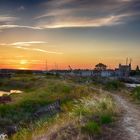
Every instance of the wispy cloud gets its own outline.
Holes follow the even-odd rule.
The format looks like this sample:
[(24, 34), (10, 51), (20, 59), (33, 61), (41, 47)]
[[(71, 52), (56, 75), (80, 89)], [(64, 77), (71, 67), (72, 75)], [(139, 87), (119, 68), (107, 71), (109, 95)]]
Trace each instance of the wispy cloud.
[(34, 29), (39, 30), (43, 28), (39, 27), (29, 26), (17, 25), (0, 25), (0, 30), (8, 29), (17, 28), (21, 28)]
[(49, 42), (41, 41), (27, 41), (25, 42), (19, 42), (9, 43), (9, 44), (7, 43), (3, 44), (5, 43), (1, 44), (0, 45), (3, 46), (15, 46), (19, 47), (20, 46), (31, 46), (33, 44), (45, 44)]
[(22, 11), (26, 9), (25, 8), (23, 5), (17, 8), (18, 11)]
[(1, 15), (0, 16), (0, 22), (12, 22), (18, 20), (19, 18), (13, 16)]
[(50, 51), (49, 51), (42, 49), (34, 48), (20, 47), (19, 46), (15, 48), (26, 50), (33, 51), (35, 51), (45, 53), (54, 54), (58, 54), (59, 55), (64, 54), (62, 52)]
[(31, 46), (33, 44), (45, 44), (49, 42), (41, 41), (30, 41), (28, 42), (16, 42), (9, 45), (18, 46)]
[(43, 14), (37, 16), (34, 18), (38, 21), (37, 26), (43, 28), (60, 28), (79, 27), (96, 27), (109, 26), (116, 25), (128, 22), (133, 17), (140, 13), (140, 11), (133, 8), (135, 5), (136, 7), (137, 0), (131, 1), (133, 0), (113, 0), (115, 1), (109, 0), (103, 0), (105, 1), (99, 0), (65, 0), (67, 1), (61, 0), (52, 0), (50, 1), (45, 3), (44, 6), (45, 6), (47, 10), (45, 10)]
[(35, 48), (27, 48), (30, 46), (37, 44), (45, 44), (48, 42), (42, 41), (30, 41), (28, 42), (17, 42), (11, 43), (7, 44), (9, 43), (4, 43), (0, 44), (0, 46), (8, 46), (6, 47), (11, 46), (14, 48), (25, 50), (31, 51), (35, 51), (45, 53), (56, 54), (60, 54), (58, 55), (63, 54), (62, 52), (52, 51), (48, 51), (43, 49)]
[[(0, 30), (9, 29), (15, 28), (19, 28), (34, 29), (38, 29), (36, 30), (42, 29), (40, 27), (28, 26), (27, 26), (20, 24), (20, 25), (15, 23), (20, 22), (21, 19), (19, 17), (6, 15), (0, 15)], [(23, 8), (22, 6), (21, 8)]]
[(124, 22), (124, 19), (130, 16), (130, 14), (124, 14), (120, 15), (111, 15), (107, 17), (95, 18), (79, 18), (71, 17), (65, 18), (61, 18), (61, 21), (59, 18), (54, 21), (50, 23), (46, 24), (43, 22), (41, 22), (37, 25), (40, 26), (42, 28), (63, 28), (78, 27), (95, 27), (110, 26), (121, 24), (125, 23)]

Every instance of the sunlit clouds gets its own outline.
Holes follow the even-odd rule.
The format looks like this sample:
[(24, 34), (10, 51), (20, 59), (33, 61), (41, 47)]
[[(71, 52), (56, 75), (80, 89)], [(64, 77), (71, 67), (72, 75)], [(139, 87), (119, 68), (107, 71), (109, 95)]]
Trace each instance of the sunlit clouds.
[(3, 45), (8, 46), (6, 45), (13, 46), (18, 46), (16, 47), (21, 46), (31, 46), (33, 44), (46, 44), (48, 42), (42, 41), (29, 41), (27, 42), (16, 42), (8, 44), (0, 44), (1, 45)]
[(11, 22), (13, 22), (19, 19), (16, 17), (14, 17), (6, 15), (0, 15), (0, 22), (8, 22), (6, 23)]
[(59, 52), (55, 51), (57, 52), (53, 51), (49, 51), (37, 48), (30, 48), (30, 46), (40, 44), (47, 44), (47, 42), (43, 41), (30, 41), (26, 42), (18, 42), (7, 44), (2, 43), (4, 44), (0, 44), (0, 46), (9, 46), (19, 49), (21, 49), (29, 51), (36, 51), (44, 53), (57, 54), (59, 55), (62, 54), (64, 53), (57, 51)]
[[(51, 28), (82, 27), (98, 27), (107, 26), (118, 25), (136, 19), (140, 16), (139, 4), (139, 0), (113, 0), (115, 1), (107, 0), (102, 1), (100, 0), (65, 0), (67, 1), (61, 0), (57, 1), (57, 0), (46, 1), (44, 0), (43, 2), (42, 0), (38, 6), (42, 9), (39, 13), (33, 12), (36, 14), (32, 14), (30, 18), (26, 19), (30, 22), (26, 22), (22, 23), (22, 17), (20, 17), (16, 14), (17, 15), (0, 15), (0, 30), (15, 28), (20, 28), (38, 30), (43, 30), (47, 28)], [(25, 6), (21, 5), (17, 8), (19, 12), (24, 10), (25, 11), (26, 10)], [(28, 16), (24, 16), (24, 18), (26, 17)]]
[(81, 0), (83, 1), (77, 0), (69, 0), (65, 1), (61, 0), (59, 1), (54, 0), (44, 3), (44, 7), (47, 9), (45, 13), (41, 15), (35, 17), (38, 23), (36, 24), (38, 27), (45, 28), (55, 28), (84, 27), (96, 27), (109, 26), (123, 24), (131, 20), (131, 17), (136, 18), (140, 15), (140, 11), (136, 9), (132, 9), (131, 5), (135, 6), (136, 1), (117, 0), (112, 1), (108, 0), (103, 1), (91, 0)]
[(9, 24), (5, 25), (0, 25), (0, 30), (8, 29), (17, 28), (24, 28), (22, 29), (26, 28), (24, 29), (30, 29), (39, 30), (43, 28), (39, 27), (36, 27), (30, 26), (16, 25)]
[(71, 18), (71, 17), (60, 20), (59, 19), (55, 20), (55, 22), (50, 24), (44, 25), (43, 24), (43, 23), (39, 25), (42, 26), (42, 28), (59, 28), (74, 27), (95, 27), (110, 26), (121, 24), (125, 23), (123, 22), (125, 21), (121, 20), (129, 15), (120, 15), (116, 16), (112, 15), (112, 16), (100, 18), (95, 19), (89, 18)]
[(133, 69), (137, 64), (140, 65), (140, 54), (139, 56), (140, 48), (140, 9), (140, 0), (0, 0), (0, 68), (40, 69), (45, 69), (46, 61), (47, 59), (48, 67), (49, 69), (53, 69), (57, 63), (59, 69), (67, 69), (69, 64), (74, 68), (93, 68), (96, 63), (101, 62), (106, 64), (111, 68), (117, 67), (119, 63), (124, 63), (124, 60), (128, 57), (133, 59)]

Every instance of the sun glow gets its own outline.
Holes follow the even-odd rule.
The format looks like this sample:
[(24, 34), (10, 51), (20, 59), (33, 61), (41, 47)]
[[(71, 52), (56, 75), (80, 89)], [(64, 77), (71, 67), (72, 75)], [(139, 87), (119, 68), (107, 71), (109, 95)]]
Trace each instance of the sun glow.
[(26, 60), (20, 60), (20, 64), (23, 65), (27, 64), (29, 62)]
[(19, 61), (19, 65), (20, 63), (19, 68), (19, 69), (23, 70), (27, 69), (28, 65), (28, 60), (23, 59)]

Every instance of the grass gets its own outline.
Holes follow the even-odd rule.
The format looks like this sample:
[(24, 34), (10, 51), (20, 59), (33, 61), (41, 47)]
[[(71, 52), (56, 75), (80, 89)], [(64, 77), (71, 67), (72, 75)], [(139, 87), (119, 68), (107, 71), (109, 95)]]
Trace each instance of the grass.
[(108, 90), (114, 90), (112, 91), (116, 90), (119, 90), (125, 87), (124, 84), (117, 80), (113, 80), (108, 82), (105, 84), (105, 89)]
[[(70, 108), (68, 104), (72, 100), (86, 95), (82, 94), (87, 90), (84, 86), (76, 86), (66, 81), (64, 81), (60, 79), (56, 79), (38, 78), (32, 76), (24, 77), (16, 77), (11, 79), (7, 79), (3, 81), (1, 88), (4, 89), (12, 89), (16, 89), (17, 86), (20, 91), (22, 86), (23, 93), (19, 94), (11, 94), (12, 102), (8, 104), (4, 105), (0, 104), (0, 118), (4, 118), (5, 122), (5, 125), (12, 125), (10, 124), (17, 125), (28, 127), (33, 120), (34, 122), (34, 118), (33, 113), (39, 109), (39, 108), (47, 105), (48, 104), (52, 103), (57, 100), (60, 99), (62, 104), (62, 107), (69, 108)], [(1, 131), (4, 128), (0, 126)]]
[(84, 125), (86, 126), (83, 126), (81, 130), (83, 131), (81, 132), (88, 134), (88, 135), (99, 134), (101, 132), (101, 128), (97, 122), (93, 121), (89, 121), (89, 122)]
[[(107, 95), (97, 93), (90, 88), (86, 85), (81, 85), (74, 82), (70, 80), (63, 80), (58, 77), (49, 76), (41, 77), (43, 78), (32, 76), (23, 75), (25, 76), (18, 76), (14, 78), (2, 81), (0, 81), (1, 89), (16, 89), (24, 91), (20, 94), (11, 94), (12, 102), (8, 104), (4, 105), (0, 105), (0, 120), (0, 129), (3, 130), (6, 125), (15, 125), (19, 126), (19, 131), (10, 139), (15, 140), (30, 140), (36, 137), (41, 136), (45, 134), (49, 137), (53, 136), (54, 133), (59, 134), (59, 138), (63, 140), (65, 136), (71, 137), (75, 137), (75, 135), (82, 137), (82, 130), (86, 133), (83, 135), (87, 136), (91, 134), (100, 134), (97, 132), (101, 132), (102, 128), (102, 125), (112, 123), (114, 117), (118, 112), (117, 108), (113, 101), (111, 97)], [(46, 116), (36, 119), (33, 115), (35, 111), (42, 107), (54, 102), (59, 99), (61, 100), (61, 108), (63, 112), (55, 115), (50, 118)], [(71, 135), (71, 132), (76, 133)], [(53, 130), (54, 132), (50, 131)]]
[(140, 87), (135, 87), (137, 88), (134, 88), (132, 92), (134, 94), (132, 94), (134, 98), (135, 99), (140, 101)]
[(100, 118), (101, 124), (109, 124), (113, 122), (112, 115), (108, 114), (103, 114), (103, 116), (102, 114)]
[[(95, 93), (93, 93), (88, 97), (84, 97), (81, 99), (73, 101), (75, 102), (70, 103), (71, 107), (71, 109), (64, 112), (59, 116), (54, 119), (51, 123), (47, 122), (48, 123), (44, 122), (45, 125), (41, 124), (40, 127), (36, 128), (35, 128), (33, 132), (29, 132), (30, 136), (35, 137), (42, 136), (45, 134), (48, 139), (53, 136), (57, 135), (55, 139), (59, 139), (63, 140), (65, 138), (69, 137), (69, 139), (76, 139), (76, 137), (80, 137), (81, 140), (83, 137), (87, 137), (93, 135), (100, 135), (102, 134), (103, 126), (105, 123), (107, 125), (113, 122), (113, 119), (118, 112), (118, 110), (114, 103), (113, 104), (113, 100), (108, 96), (99, 95)], [(52, 129), (53, 131), (53, 132), (51, 131)], [(73, 132), (72, 134), (70, 133)]]

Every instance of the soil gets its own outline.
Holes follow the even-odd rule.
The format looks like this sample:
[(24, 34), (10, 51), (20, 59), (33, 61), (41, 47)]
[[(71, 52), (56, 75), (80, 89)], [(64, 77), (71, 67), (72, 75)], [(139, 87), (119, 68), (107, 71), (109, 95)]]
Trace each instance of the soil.
[(130, 102), (127, 98), (119, 94), (112, 94), (112, 95), (114, 98), (118, 106), (123, 110), (123, 114), (118, 124), (118, 129), (116, 130), (116, 134), (118, 135), (120, 140), (140, 140), (140, 108), (134, 104)]

